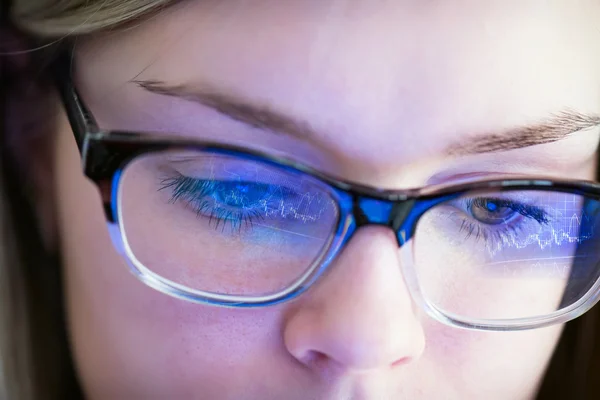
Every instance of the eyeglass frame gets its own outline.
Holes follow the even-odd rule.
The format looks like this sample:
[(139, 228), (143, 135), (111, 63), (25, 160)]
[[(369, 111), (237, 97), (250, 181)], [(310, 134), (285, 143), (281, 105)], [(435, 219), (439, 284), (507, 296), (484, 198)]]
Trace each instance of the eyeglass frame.
[[(240, 146), (153, 132), (139, 132), (116, 130), (107, 131), (100, 129), (91, 112), (84, 104), (72, 81), (73, 57), (69, 50), (59, 56), (54, 65), (56, 84), (80, 153), (83, 174), (99, 188), (110, 235), (117, 250), (126, 257), (131, 272), (142, 282), (158, 291), (176, 298), (201, 304), (230, 307), (263, 307), (286, 302), (305, 292), (322, 276), (359, 228), (370, 225), (383, 226), (393, 230), (400, 250), (413, 238), (420, 217), (437, 205), (473, 192), (489, 190), (506, 191), (526, 190), (563, 192), (584, 196), (600, 201), (600, 184), (592, 181), (533, 177), (489, 178), (460, 183), (434, 185), (411, 189), (389, 190), (355, 183), (334, 177), (295, 160)], [(201, 150), (225, 154), (270, 165), (297, 173), (306, 174), (325, 184), (336, 198), (339, 214), (337, 224), (327, 249), (313, 264), (303, 276), (285, 289), (271, 295), (253, 300), (244, 296), (225, 295), (195, 290), (173, 282), (151, 271), (139, 262), (127, 244), (122, 230), (118, 196), (121, 174), (129, 163), (141, 155), (179, 148)], [(409, 249), (411, 261), (401, 260), (402, 274), (411, 299), (430, 317), (449, 326), (466, 329), (489, 331), (512, 331), (534, 329), (567, 322), (585, 313), (600, 300), (600, 279), (576, 302), (565, 308), (544, 316), (497, 320), (450, 317), (428, 302), (422, 293), (412, 263), (412, 249)], [(374, 204), (377, 212), (368, 211)]]

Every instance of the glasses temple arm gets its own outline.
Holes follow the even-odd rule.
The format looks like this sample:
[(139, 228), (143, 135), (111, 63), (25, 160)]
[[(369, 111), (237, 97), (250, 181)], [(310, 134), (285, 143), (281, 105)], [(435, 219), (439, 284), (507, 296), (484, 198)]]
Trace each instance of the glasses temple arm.
[(69, 51), (59, 57), (55, 65), (55, 77), (57, 89), (58, 89), (80, 153), (83, 153), (85, 137), (89, 133), (98, 131), (97, 125), (90, 113), (80, 100), (73, 83), (71, 74), (73, 68), (72, 55)]

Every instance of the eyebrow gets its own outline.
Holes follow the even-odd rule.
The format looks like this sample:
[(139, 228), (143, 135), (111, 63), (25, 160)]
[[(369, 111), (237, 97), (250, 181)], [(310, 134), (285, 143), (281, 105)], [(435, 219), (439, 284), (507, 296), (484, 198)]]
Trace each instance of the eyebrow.
[[(270, 108), (266, 105), (254, 104), (244, 99), (204, 87), (185, 85), (170, 85), (158, 80), (132, 80), (132, 82), (147, 91), (152, 93), (174, 97), (198, 103), (212, 109), (225, 116), (254, 128), (278, 134), (288, 135), (309, 141), (322, 136), (312, 128), (308, 122), (295, 119)], [(458, 156), (505, 151), (558, 141), (567, 137), (574, 133), (600, 125), (600, 115), (586, 114), (570, 109), (565, 109), (546, 118), (537, 123), (503, 130), (498, 132), (481, 133), (469, 136), (449, 145), (444, 149), (447, 155)]]
[(465, 138), (447, 147), (446, 152), (451, 155), (465, 155), (506, 151), (559, 141), (575, 133), (600, 126), (600, 116), (593, 114), (585, 114), (571, 109), (567, 109), (550, 116), (538, 123), (526, 125), (509, 129), (499, 132), (483, 134)]

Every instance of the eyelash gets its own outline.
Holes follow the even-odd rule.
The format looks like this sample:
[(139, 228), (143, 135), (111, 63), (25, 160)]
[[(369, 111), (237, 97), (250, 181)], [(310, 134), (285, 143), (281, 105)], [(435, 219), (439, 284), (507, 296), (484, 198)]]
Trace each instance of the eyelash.
[[(473, 237), (477, 241), (482, 239), (487, 245), (491, 246), (511, 240), (511, 234), (516, 235), (523, 230), (523, 223), (511, 224), (502, 224), (502, 227), (494, 229), (491, 225), (486, 225), (480, 222), (474, 222), (472, 215), (469, 220), (464, 217), (459, 232), (466, 232), (465, 240)], [(512, 201), (507, 199), (491, 198), (472, 198), (464, 201), (464, 209), (469, 210), (478, 201), (492, 201), (501, 205), (499, 207), (507, 207), (529, 220), (534, 220), (543, 226), (549, 222), (549, 216), (544, 210), (538, 207)]]
[[(158, 191), (171, 188), (172, 192), (169, 202), (174, 203), (179, 200), (183, 200), (193, 207), (197, 218), (207, 218), (209, 225), (214, 225), (214, 229), (218, 230), (221, 225), (221, 232), (224, 232), (228, 222), (234, 234), (239, 234), (245, 229), (251, 230), (256, 222), (265, 219), (258, 210), (239, 209), (232, 211), (217, 206), (211, 201), (207, 200), (217, 181), (213, 180), (202, 180), (189, 177), (178, 174), (177, 176), (165, 178), (161, 180), (161, 186)], [(203, 213), (208, 210), (208, 215)]]

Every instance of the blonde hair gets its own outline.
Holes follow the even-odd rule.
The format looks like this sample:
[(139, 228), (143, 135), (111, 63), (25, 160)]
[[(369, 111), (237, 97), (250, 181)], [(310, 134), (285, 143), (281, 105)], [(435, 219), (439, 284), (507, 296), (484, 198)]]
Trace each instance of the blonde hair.
[(172, 0), (13, 0), (11, 18), (14, 24), (21, 29), (42, 37), (58, 37), (68, 35), (76, 35), (87, 34), (117, 26), (131, 21), (156, 10), (172, 2)]

